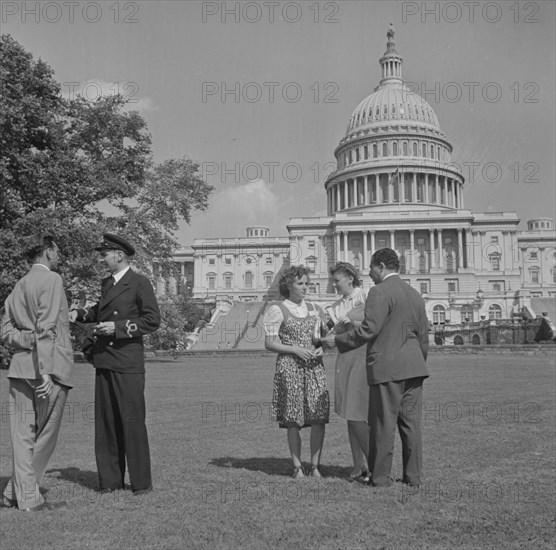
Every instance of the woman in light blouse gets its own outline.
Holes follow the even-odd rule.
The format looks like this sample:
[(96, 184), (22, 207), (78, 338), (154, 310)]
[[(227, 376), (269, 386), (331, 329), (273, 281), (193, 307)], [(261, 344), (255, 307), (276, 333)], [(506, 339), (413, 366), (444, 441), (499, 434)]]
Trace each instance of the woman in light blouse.
[[(338, 353), (335, 370), (335, 397), (334, 402), (335, 412), (347, 420), (348, 434), (354, 465), (350, 477), (354, 479), (360, 476), (367, 477), (368, 469), (369, 428), (367, 422), (368, 414), (369, 392), (366, 373), (366, 346), (362, 346), (344, 353)], [(356, 327), (363, 321), (366, 292), (362, 289), (356, 268), (352, 264), (341, 262), (330, 270), (336, 290), (343, 297), (324, 309), (335, 324), (335, 333), (345, 332), (350, 326)], [(331, 336), (325, 342), (331, 343)]]
[(285, 299), (272, 305), (264, 315), (265, 348), (278, 354), (275, 373), (272, 408), (281, 428), (286, 428), (289, 448), (294, 468), (293, 477), (298, 478), (304, 477), (301, 459), (301, 443), (300, 428), (311, 426), (310, 446), (311, 450), (311, 476), (321, 477), (319, 467), (325, 431), (325, 425), (329, 420), (329, 395), (326, 385), (326, 377), (322, 359), (323, 352), (321, 347), (315, 348), (324, 317), (322, 310), (310, 302), (305, 301), (309, 279), (309, 270), (303, 266), (292, 266), (284, 272), (279, 281), (280, 293)]

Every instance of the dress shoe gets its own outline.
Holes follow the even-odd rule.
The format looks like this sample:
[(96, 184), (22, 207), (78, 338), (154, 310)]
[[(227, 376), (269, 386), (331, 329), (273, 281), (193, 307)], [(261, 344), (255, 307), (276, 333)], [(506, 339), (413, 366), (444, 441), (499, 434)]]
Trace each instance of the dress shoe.
[(50, 511), (66, 506), (67, 503), (64, 501), (60, 501), (54, 503), (44, 502), (40, 505), (29, 508), (20, 509), (21, 511), (28, 512)]
[(116, 491), (122, 490), (126, 487), (121, 487), (103, 488), (98, 490), (99, 493), (102, 494), (107, 494), (112, 493)]
[(151, 492), (152, 492), (153, 488), (151, 487), (143, 489), (132, 490), (133, 494), (138, 496), (147, 494)]
[(1, 501), (0, 503), (0, 507), (5, 508), (16, 508), (17, 506), (17, 500), (10, 499), (4, 496), (3, 496)]
[(299, 479), (305, 477), (305, 475), (302, 467), (295, 467), (293, 472), (292, 477), (294, 479)]

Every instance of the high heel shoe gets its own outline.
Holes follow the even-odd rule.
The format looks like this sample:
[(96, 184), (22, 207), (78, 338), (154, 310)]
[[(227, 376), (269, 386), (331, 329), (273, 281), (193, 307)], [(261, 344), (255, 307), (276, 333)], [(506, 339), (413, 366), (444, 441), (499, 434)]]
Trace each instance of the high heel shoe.
[(292, 476), (295, 479), (297, 479), (305, 477), (305, 475), (302, 467), (295, 467)]
[(319, 466), (317, 465), (312, 465), (310, 475), (313, 477), (318, 477), (318, 478), (322, 477), (322, 475), (319, 470)]

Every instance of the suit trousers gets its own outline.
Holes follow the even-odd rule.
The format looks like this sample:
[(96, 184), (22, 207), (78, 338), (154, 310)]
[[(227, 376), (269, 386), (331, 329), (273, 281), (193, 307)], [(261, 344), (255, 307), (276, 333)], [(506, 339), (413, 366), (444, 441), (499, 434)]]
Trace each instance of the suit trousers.
[(421, 478), (422, 456), (421, 413), (423, 377), (404, 380), (373, 385), (369, 386), (369, 413), (368, 422), (370, 427), (369, 468), (372, 472), (372, 484), (380, 486), (389, 486), (392, 482), (391, 473), (396, 425), (398, 428), (402, 445), (403, 482), (419, 486)]
[(13, 473), (4, 490), (4, 496), (11, 500), (17, 500), (19, 509), (31, 508), (43, 504), (44, 500), (38, 489), (49, 461), (55, 449), (69, 388), (54, 381), (52, 391), (46, 399), (36, 397), (36, 387), (42, 384), (42, 380), (9, 378), (9, 389), (10, 425), (12, 441), (13, 463)]
[(132, 491), (147, 489), (152, 487), (149, 445), (145, 421), (146, 411), (144, 394), (145, 382), (145, 373), (128, 374), (97, 368), (95, 379), (95, 451), (99, 481), (99, 490), (124, 488), (126, 459)]

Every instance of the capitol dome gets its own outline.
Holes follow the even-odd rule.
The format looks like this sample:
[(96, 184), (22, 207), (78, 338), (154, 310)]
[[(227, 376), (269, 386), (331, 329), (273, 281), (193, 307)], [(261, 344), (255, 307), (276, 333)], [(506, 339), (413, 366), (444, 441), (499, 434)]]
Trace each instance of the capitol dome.
[(394, 41), (395, 31), (391, 24), (387, 33), (386, 53), (379, 59), (382, 70), (382, 77), (373, 92), (359, 103), (353, 112), (345, 134), (334, 151), (336, 159), (336, 170), (328, 175), (324, 185), (328, 196), (328, 215), (352, 211), (375, 211), (411, 207), (425, 210), (431, 207), (454, 210), (463, 208), (463, 189), (464, 179), (458, 166), (452, 163), (451, 155), (453, 147), (441, 129), (436, 114), (431, 106), (408, 85), (403, 83), (401, 67), (403, 60), (396, 50)]
[(372, 93), (360, 102), (353, 112), (346, 131), (346, 140), (362, 133), (378, 133), (391, 131), (393, 127), (399, 127), (405, 131), (411, 131), (428, 133), (442, 138), (446, 137), (441, 129), (435, 112), (429, 103), (403, 82), (401, 71), (403, 60), (395, 49), (394, 36), (394, 29), (390, 28), (388, 34), (387, 50), (380, 60), (382, 68), (382, 78), (379, 84)]

